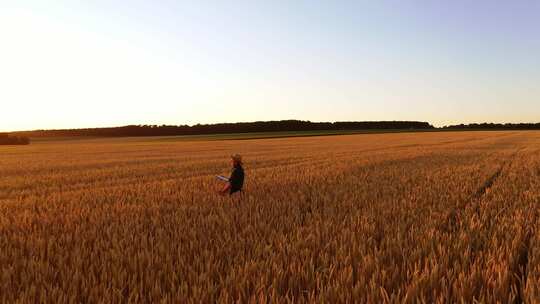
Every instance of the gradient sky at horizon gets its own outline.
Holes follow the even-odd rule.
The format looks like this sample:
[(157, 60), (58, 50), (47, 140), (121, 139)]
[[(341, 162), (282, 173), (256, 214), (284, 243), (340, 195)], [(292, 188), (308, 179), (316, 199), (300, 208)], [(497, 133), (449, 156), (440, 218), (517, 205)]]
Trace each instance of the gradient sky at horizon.
[(415, 120), (428, 121), (438, 126), (458, 123), (481, 122), (540, 122), (540, 1), (525, 0), (509, 1), (466, 0), (350, 1), (104, 1), (17, 1), (0, 0), (0, 100), (3, 115), (0, 121), (0, 131), (39, 129), (115, 126), (130, 124), (183, 124), (290, 119), (319, 121), (370, 120)]

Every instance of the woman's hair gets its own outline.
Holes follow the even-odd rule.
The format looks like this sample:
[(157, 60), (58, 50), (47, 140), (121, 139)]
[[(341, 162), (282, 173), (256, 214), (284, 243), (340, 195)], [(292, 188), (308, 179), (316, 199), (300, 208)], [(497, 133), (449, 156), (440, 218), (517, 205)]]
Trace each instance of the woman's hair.
[(231, 159), (233, 160), (235, 164), (242, 165), (242, 157), (238, 154), (233, 154), (232, 156), (231, 154)]

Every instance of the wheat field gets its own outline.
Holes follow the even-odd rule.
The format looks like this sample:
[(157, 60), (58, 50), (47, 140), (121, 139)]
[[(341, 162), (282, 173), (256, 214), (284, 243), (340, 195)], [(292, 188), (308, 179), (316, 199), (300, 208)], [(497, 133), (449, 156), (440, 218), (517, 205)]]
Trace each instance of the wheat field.
[[(102, 139), (44, 142), (22, 147), (0, 147), (0, 302), (5, 303), (403, 303), (499, 302), (504, 303), (540, 303), (540, 216), (540, 132), (443, 132), (429, 133), (378, 134), (259, 140), (183, 141), (152, 139)], [(246, 190), (243, 196), (221, 197), (215, 192), (222, 186), (213, 176), (230, 172), (228, 154), (241, 153), (245, 158)]]

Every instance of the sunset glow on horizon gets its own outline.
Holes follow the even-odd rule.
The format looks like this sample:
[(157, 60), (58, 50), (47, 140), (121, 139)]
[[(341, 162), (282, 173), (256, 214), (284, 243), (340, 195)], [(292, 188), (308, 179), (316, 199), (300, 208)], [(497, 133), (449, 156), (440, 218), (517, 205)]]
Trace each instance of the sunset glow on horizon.
[(0, 99), (4, 115), (0, 123), (0, 131), (118, 126), (133, 124), (179, 124), (295, 119), (318, 121), (417, 120), (427, 121), (437, 126), (475, 122), (540, 122), (540, 2), (531, 0), (511, 1), (401, 1), (219, 1), (133, 1), (121, 3), (117, 1), (59, 1), (54, 4), (39, 1), (0, 2), (0, 34), (2, 41), (0, 52)]

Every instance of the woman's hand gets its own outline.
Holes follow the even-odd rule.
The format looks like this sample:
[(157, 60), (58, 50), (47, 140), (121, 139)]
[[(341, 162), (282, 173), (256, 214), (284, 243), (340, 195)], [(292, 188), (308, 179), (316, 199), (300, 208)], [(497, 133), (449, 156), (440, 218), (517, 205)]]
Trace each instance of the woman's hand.
[(230, 183), (227, 183), (222, 190), (221, 190), (217, 192), (221, 195), (225, 195), (230, 191), (231, 185)]

